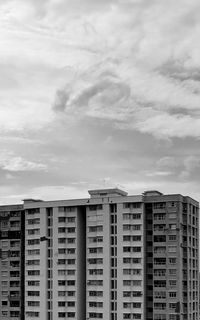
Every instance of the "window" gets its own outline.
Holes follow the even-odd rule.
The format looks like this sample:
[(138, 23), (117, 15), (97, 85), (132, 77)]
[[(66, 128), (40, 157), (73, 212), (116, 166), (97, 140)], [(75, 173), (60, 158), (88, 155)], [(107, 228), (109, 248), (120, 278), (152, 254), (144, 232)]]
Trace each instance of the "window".
[(90, 226), (89, 228), (89, 232), (99, 232), (103, 231), (103, 226), (99, 225), (100, 226)]
[(176, 226), (177, 228), (176, 224), (169, 224), (169, 228), (172, 230), (176, 230)]
[(28, 229), (28, 235), (31, 235), (40, 234), (40, 229)]
[(154, 275), (157, 276), (165, 276), (166, 274), (166, 270), (164, 269), (158, 269), (154, 270)]
[(26, 265), (40, 265), (40, 260), (27, 260), (26, 263)]
[(89, 307), (91, 307), (102, 308), (103, 306), (103, 302), (99, 302), (93, 301), (95, 302), (89, 302)]
[(137, 202), (133, 203), (125, 202), (127, 203), (123, 203), (123, 208), (127, 209), (128, 208), (132, 209), (132, 208), (136, 209), (141, 208), (141, 206), (142, 204), (138, 202), (137, 204)]
[(166, 214), (157, 213), (159, 214), (154, 214), (154, 218), (155, 222), (157, 220), (165, 220), (166, 216)]
[(169, 303), (169, 309), (176, 309), (176, 307), (177, 303)]
[(58, 254), (66, 254), (66, 249), (64, 248), (59, 248), (58, 250)]
[(75, 222), (75, 217), (67, 217), (67, 221), (68, 223), (72, 223)]
[(76, 261), (75, 259), (67, 259), (67, 264), (70, 265), (74, 265)]
[(87, 284), (93, 286), (102, 286), (103, 284), (103, 280), (88, 280)]
[(39, 255), (40, 253), (40, 249), (32, 249), (34, 250), (29, 250), (27, 251), (28, 255)]
[(162, 246), (164, 247), (159, 246), (155, 246), (157, 247), (154, 247), (154, 253), (165, 253), (166, 251), (166, 247)]
[(89, 253), (103, 253), (103, 248), (101, 247), (97, 247), (99, 248), (89, 248)]
[(58, 238), (58, 243), (61, 244), (65, 244), (66, 242), (66, 238)]
[(36, 307), (40, 306), (40, 301), (28, 301), (28, 306), (31, 306)]
[(141, 229), (141, 225), (130, 225), (126, 224), (128, 225), (123, 225), (123, 229), (124, 231), (131, 230), (140, 230)]
[(58, 217), (58, 221), (59, 223), (63, 223), (64, 222), (65, 224), (66, 220), (66, 217)]
[(123, 297), (141, 297), (142, 296), (142, 292), (140, 291), (124, 291), (123, 293)]
[(38, 291), (29, 291), (27, 292), (28, 296), (40, 296), (40, 292)]
[(95, 242), (93, 243), (99, 242), (103, 242), (103, 237), (101, 236), (97, 236), (95, 237), (90, 237), (89, 236), (88, 241), (91, 243)]
[(90, 269), (89, 272), (90, 275), (103, 275), (103, 269)]
[(166, 320), (166, 315), (164, 314), (155, 314), (154, 316), (154, 320)]
[(123, 220), (130, 220), (141, 219), (141, 213), (124, 213), (123, 216)]
[(67, 291), (67, 296), (71, 296), (69, 297), (74, 296), (75, 296), (75, 291)]
[(2, 240), (1, 243), (2, 243), (2, 247), (7, 247), (8, 245), (8, 241), (6, 240)]
[(154, 209), (164, 209), (166, 207), (166, 203), (164, 202), (159, 202), (161, 203), (157, 202), (159, 203), (154, 203), (153, 206)]
[(102, 319), (103, 317), (103, 313), (97, 313), (91, 312), (93, 313), (89, 313), (89, 318), (98, 318)]
[(66, 229), (65, 227), (59, 227), (58, 229), (58, 233), (65, 233)]
[(102, 297), (103, 295), (103, 291), (89, 291), (89, 296), (98, 297)]
[(158, 235), (154, 236), (154, 242), (166, 242), (166, 236), (164, 235)]
[(36, 218), (34, 219), (28, 219), (28, 223), (29, 225), (32, 224), (40, 224), (40, 218)]
[(141, 286), (142, 282), (141, 280), (123, 280), (123, 285), (126, 286)]
[(103, 258), (90, 258), (92, 259), (88, 259), (88, 263), (91, 264), (102, 264), (103, 262)]
[(176, 286), (176, 280), (169, 280), (169, 285), (172, 287)]
[(169, 316), (169, 320), (177, 320), (177, 314), (170, 314)]
[(67, 238), (67, 242), (68, 244), (71, 243), (69, 244), (75, 243), (76, 239), (75, 241), (75, 238)]
[(75, 275), (75, 270), (67, 270), (67, 275)]
[(67, 317), (69, 317), (74, 318), (75, 316), (75, 312), (67, 312)]
[(27, 317), (33, 317), (38, 318), (40, 313), (36, 311), (27, 311), (26, 314)]
[(163, 231), (166, 227), (166, 225), (164, 224), (154, 224), (154, 231)]
[(67, 251), (68, 254), (75, 254), (75, 250), (77, 249), (74, 248), (68, 248)]
[(172, 298), (176, 298), (177, 294), (175, 291), (173, 292), (169, 292), (169, 297)]
[(128, 235), (124, 235), (126, 236), (123, 236), (123, 241), (141, 241), (141, 236), (137, 235), (132, 236)]
[(2, 316), (6, 316), (7, 318), (8, 314), (8, 311), (4, 310), (6, 311), (3, 310), (2, 312)]
[(176, 241), (176, 235), (169, 235), (169, 241)]
[(128, 258), (123, 258), (123, 263), (126, 264), (130, 264), (135, 263), (136, 264), (141, 263), (141, 258), (132, 258), (126, 257)]
[(67, 283), (68, 286), (75, 286), (75, 280), (68, 280)]
[(169, 258), (169, 264), (176, 264), (176, 258)]
[(166, 297), (166, 291), (155, 291), (154, 294), (154, 298), (157, 299), (165, 299)]
[(58, 211), (61, 212), (74, 212), (76, 209), (76, 207), (58, 207)]
[(66, 285), (66, 281), (64, 280), (58, 280), (58, 286), (65, 286)]
[(166, 303), (154, 303), (154, 309), (157, 310), (165, 310), (166, 308)]
[(89, 208), (90, 211), (102, 210), (103, 208), (102, 204), (97, 204), (99, 205), (90, 205)]
[(66, 259), (58, 259), (58, 265), (65, 265), (66, 263)]
[(32, 240), (28, 240), (28, 245), (33, 245), (40, 244), (40, 240), (38, 239), (30, 239)]
[(164, 280), (155, 280), (154, 283), (154, 287), (166, 287), (166, 281)]
[(28, 272), (27, 272), (29, 276), (36, 276), (40, 275), (40, 270), (28, 270)]
[(40, 281), (38, 280), (34, 281), (30, 281), (26, 282), (28, 283), (28, 286), (39, 286), (40, 285)]
[(29, 214), (35, 214), (40, 212), (40, 209), (39, 208), (36, 208), (32, 209), (28, 209), (26, 212)]
[(123, 269), (123, 274), (126, 275), (141, 275), (141, 269)]
[(76, 228), (74, 227), (69, 227), (68, 229), (67, 227), (67, 232), (70, 233), (75, 233)]
[(65, 307), (66, 303), (65, 301), (58, 301), (58, 307)]
[(157, 265), (165, 265), (166, 263), (166, 258), (154, 258), (154, 264)]

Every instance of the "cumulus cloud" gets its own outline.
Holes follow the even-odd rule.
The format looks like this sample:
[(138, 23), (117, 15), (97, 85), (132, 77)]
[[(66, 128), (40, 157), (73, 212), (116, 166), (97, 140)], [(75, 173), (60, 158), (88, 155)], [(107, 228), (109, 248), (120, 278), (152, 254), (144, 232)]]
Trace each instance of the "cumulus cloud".
[(44, 164), (31, 161), (24, 159), (23, 157), (14, 155), (12, 152), (3, 151), (1, 152), (0, 161), (0, 168), (3, 170), (14, 172), (23, 171), (43, 171), (47, 169), (46, 165)]
[(156, 161), (154, 170), (152, 171), (148, 171), (145, 176), (172, 176), (170, 177), (175, 176), (179, 179), (186, 179), (191, 178), (191, 175), (196, 174), (198, 174), (200, 167), (200, 156), (198, 155), (189, 155), (184, 156), (167, 156), (163, 157)]
[[(152, 134), (157, 137), (184, 137), (189, 136), (200, 137), (200, 116), (199, 107), (200, 103), (199, 84), (199, 72), (194, 70), (199, 70), (199, 62), (196, 55), (200, 52), (197, 39), (200, 33), (200, 26), (196, 13), (200, 8), (199, 3), (194, 0), (189, 3), (185, 1), (167, 2), (152, 1), (151, 3), (144, 1), (113, 2), (110, 7), (105, 7), (103, 16), (94, 11), (83, 17), (95, 32), (89, 33), (85, 40), (85, 48), (89, 44), (98, 50), (97, 61), (89, 64), (88, 68), (79, 68), (76, 82), (62, 91), (62, 98), (67, 91), (67, 100), (63, 109), (69, 114), (110, 119), (119, 127)], [(103, 39), (101, 51), (99, 47), (99, 39)], [(108, 81), (107, 74), (112, 75)]]

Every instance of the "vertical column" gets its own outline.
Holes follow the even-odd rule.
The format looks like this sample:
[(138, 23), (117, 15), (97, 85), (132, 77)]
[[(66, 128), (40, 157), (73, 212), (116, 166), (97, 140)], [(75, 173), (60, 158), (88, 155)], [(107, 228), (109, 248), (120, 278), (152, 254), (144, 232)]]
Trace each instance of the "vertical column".
[(84, 207), (78, 207), (77, 210), (77, 320), (87, 319), (86, 318), (86, 208)]
[(41, 238), (41, 241), (47, 241), (47, 268), (46, 272), (47, 286), (47, 320), (53, 320), (53, 208), (47, 208), (46, 211), (46, 233), (48, 238), (44, 237)]
[(110, 263), (111, 267), (110, 274), (111, 284), (110, 295), (111, 307), (110, 305), (111, 315), (111, 320), (117, 320), (117, 205), (117, 203), (110, 204), (110, 242), (111, 246), (110, 251), (111, 249), (110, 259)]

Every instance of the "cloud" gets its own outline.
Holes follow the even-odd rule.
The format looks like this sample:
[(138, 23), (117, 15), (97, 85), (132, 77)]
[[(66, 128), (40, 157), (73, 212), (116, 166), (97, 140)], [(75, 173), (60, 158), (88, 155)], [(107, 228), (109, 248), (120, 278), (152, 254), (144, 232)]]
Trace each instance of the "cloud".
[(190, 155), (185, 158), (183, 162), (184, 168), (180, 175), (183, 178), (188, 178), (191, 174), (197, 172), (200, 167), (200, 156), (198, 156)]
[[(194, 0), (189, 3), (185, 1), (169, 2), (169, 3), (154, 1), (150, 3), (146, 1), (128, 1), (124, 4), (115, 2), (109, 7), (105, 7), (104, 24), (102, 24), (102, 16), (94, 11), (84, 17), (95, 32), (88, 35), (85, 39), (85, 48), (89, 44), (98, 49), (99, 53), (96, 57), (96, 62), (78, 70), (75, 82), (58, 92), (62, 92), (62, 97), (67, 96), (63, 109), (67, 115), (77, 114), (81, 117), (101, 118), (112, 121), (113, 125), (123, 128), (148, 133), (160, 138), (186, 137), (191, 136), (196, 138), (200, 137), (200, 116), (199, 107), (200, 103), (199, 80), (199, 75), (198, 71), (200, 66), (197, 56), (200, 51), (197, 40), (200, 33), (200, 24), (195, 13), (200, 9), (199, 3)], [(99, 48), (99, 39), (104, 39), (101, 50)]]
[(45, 164), (35, 162), (31, 161), (25, 159), (20, 156), (16, 156), (11, 152), (3, 151), (2, 153), (1, 151), (0, 162), (0, 168), (4, 170), (13, 172), (24, 171), (46, 171), (47, 167)]

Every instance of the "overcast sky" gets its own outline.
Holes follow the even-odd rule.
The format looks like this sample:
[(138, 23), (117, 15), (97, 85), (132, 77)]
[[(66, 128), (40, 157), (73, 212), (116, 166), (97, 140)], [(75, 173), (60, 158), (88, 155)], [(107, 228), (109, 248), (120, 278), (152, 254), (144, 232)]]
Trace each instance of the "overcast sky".
[(139, 194), (146, 190), (156, 189), (164, 193), (182, 193), (200, 200), (200, 35), (200, 0), (194, 0), (49, 0), (5, 0), (0, 2), (0, 172), (0, 204), (19, 203), (23, 198), (62, 199), (87, 197), (87, 189), (118, 187), (132, 194)]

